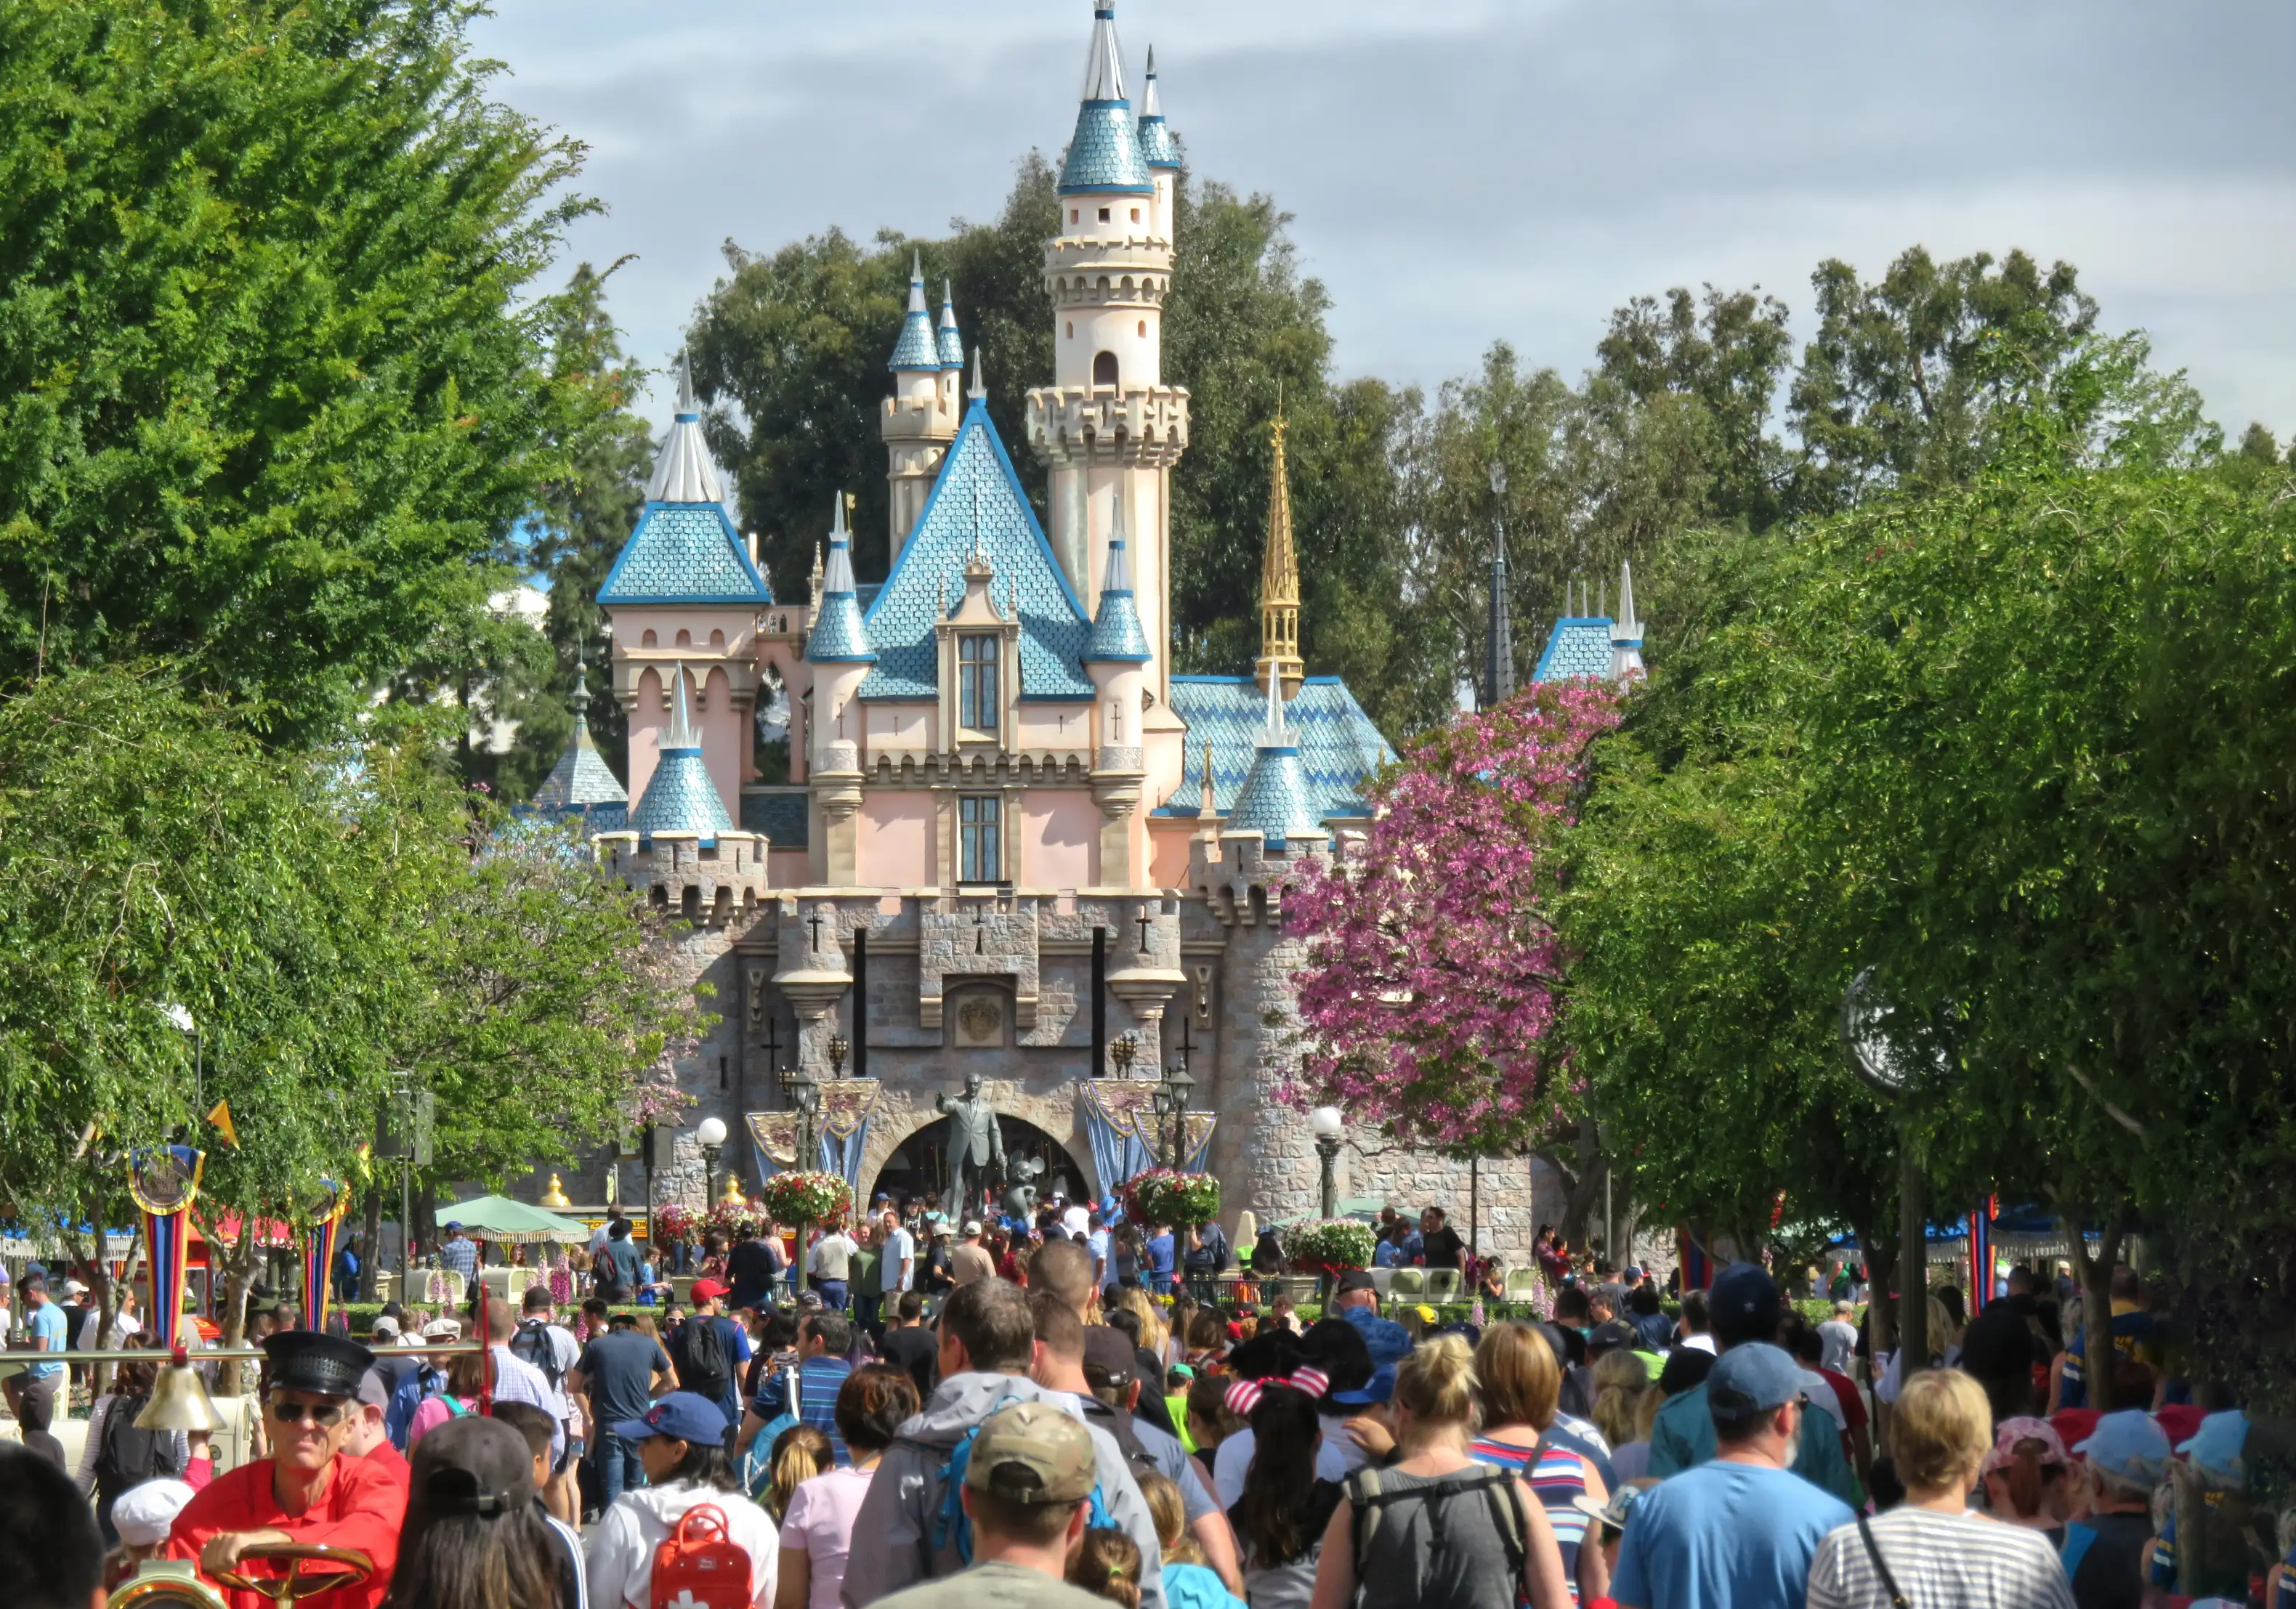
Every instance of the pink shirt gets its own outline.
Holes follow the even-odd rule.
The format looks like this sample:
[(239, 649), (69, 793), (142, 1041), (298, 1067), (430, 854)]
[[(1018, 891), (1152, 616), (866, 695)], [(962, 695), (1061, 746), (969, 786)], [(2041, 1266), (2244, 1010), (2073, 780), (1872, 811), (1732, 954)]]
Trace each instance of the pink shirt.
[[(455, 1416), (445, 1395), (424, 1400), (418, 1407), (409, 1423), (407, 1450), (410, 1453), (426, 1433)], [(459, 1398), (454, 1400), (462, 1405), (466, 1414), (476, 1410), (476, 1403)]]
[(856, 1518), (869, 1489), (874, 1467), (868, 1469), (838, 1468), (800, 1482), (793, 1493), (781, 1529), (780, 1540), (783, 1549), (804, 1552), (808, 1557), (808, 1609), (840, 1609), (841, 1588)]

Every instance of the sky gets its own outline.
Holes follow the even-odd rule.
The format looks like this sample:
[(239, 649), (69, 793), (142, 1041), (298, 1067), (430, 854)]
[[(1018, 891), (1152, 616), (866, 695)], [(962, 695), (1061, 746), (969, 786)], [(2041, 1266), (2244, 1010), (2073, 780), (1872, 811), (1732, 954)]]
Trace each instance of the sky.
[[(1119, 25), (1134, 94), (1145, 48), (1155, 45), (1164, 107), (1197, 175), (1271, 195), (1289, 212), (1302, 267), (1329, 287), (1336, 372), (1429, 387), (1472, 371), (1495, 339), (1571, 377), (1585, 368), (1612, 307), (1676, 285), (1759, 286), (1785, 301), (1808, 338), (1812, 267), (1840, 256), (1872, 279), (1912, 243), (1941, 257), (2015, 249), (2076, 264), (2108, 330), (2148, 330), (2160, 367), (2185, 370), (2220, 424), (2296, 433), (2296, 6), (2274, 3), (1775, 4), (1769, 0), (1119, 0)], [(506, 66), (492, 93), (590, 148), (579, 189), (606, 208), (572, 229), (569, 260), (633, 258), (611, 282), (611, 306), (640, 362), (666, 365), (699, 299), (725, 271), (725, 242), (758, 252), (833, 226), (866, 239), (882, 226), (926, 236), (998, 209), (1025, 151), (1059, 151), (1070, 135), (1090, 28), (1089, 0), (498, 0), (473, 42)], [(666, 421), (668, 388), (658, 382), (646, 411)]]

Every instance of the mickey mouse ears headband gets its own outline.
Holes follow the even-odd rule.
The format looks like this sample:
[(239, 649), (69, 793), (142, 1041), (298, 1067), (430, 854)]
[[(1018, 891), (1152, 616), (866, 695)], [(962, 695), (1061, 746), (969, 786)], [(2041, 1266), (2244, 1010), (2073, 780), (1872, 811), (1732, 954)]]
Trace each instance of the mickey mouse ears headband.
[(1241, 1417), (1248, 1417), (1267, 1390), (1281, 1387), (1300, 1392), (1312, 1400), (1324, 1397), (1329, 1391), (1329, 1378), (1324, 1372), (1312, 1367), (1300, 1367), (1288, 1376), (1253, 1380), (1240, 1380), (1230, 1384), (1225, 1393), (1224, 1401), (1228, 1409)]

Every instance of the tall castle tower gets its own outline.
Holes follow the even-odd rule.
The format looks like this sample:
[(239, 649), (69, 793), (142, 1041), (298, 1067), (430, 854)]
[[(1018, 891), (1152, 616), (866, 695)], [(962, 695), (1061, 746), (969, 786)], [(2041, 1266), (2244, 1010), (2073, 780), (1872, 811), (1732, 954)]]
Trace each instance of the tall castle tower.
[(962, 412), (957, 383), (964, 363), (962, 342), (947, 285), (938, 329), (928, 310), (920, 257), (914, 257), (907, 306), (900, 335), (886, 366), (895, 378), (895, 392), (882, 404), (881, 436), (889, 453), (890, 559), (896, 559), (925, 506), (950, 443), (955, 441)]
[(1139, 622), (1152, 657), (1145, 678), (1159, 715), (1169, 707), (1169, 472), (1187, 444), (1188, 393), (1161, 380), (1160, 323), (1172, 264), (1172, 215), (1179, 163), (1176, 146), (1153, 99), (1137, 120), (1127, 94), (1111, 0), (1096, 8), (1076, 130), (1058, 185), (1063, 233), (1046, 246), (1045, 282), (1055, 323), (1055, 385), (1028, 392), (1027, 437), (1050, 470), (1050, 544), (1070, 584), (1093, 616), (1108, 568), (1107, 547), (1119, 528), (1128, 534), (1128, 570)]

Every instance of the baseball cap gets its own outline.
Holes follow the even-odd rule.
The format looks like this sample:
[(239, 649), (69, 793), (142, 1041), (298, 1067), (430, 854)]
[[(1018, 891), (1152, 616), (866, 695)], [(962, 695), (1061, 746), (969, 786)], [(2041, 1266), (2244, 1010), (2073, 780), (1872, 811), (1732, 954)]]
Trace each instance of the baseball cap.
[(2197, 1433), (2176, 1448), (2195, 1467), (2238, 1482), (2245, 1478), (2243, 1455), (2248, 1430), (2246, 1416), (2242, 1410), (2234, 1409), (2208, 1415), (2202, 1421)]
[(984, 1420), (972, 1442), (964, 1478), (967, 1485), (1009, 1501), (1029, 1504), (1073, 1503), (1089, 1496), (1098, 1481), (1096, 1454), (1089, 1433), (1079, 1421), (1049, 1403), (1031, 1401), (1000, 1409)]
[(410, 1460), (409, 1520), (424, 1512), (430, 1515), (462, 1515), (490, 1518), (527, 1510), (535, 1501), (531, 1453), (524, 1436), (503, 1420), (469, 1414), (446, 1421), (422, 1438)]
[(159, 1479), (144, 1482), (119, 1495), (114, 1504), (111, 1521), (122, 1544), (148, 1548), (167, 1540), (176, 1516), (195, 1493), (190, 1485), (180, 1479)]
[(1710, 1330), (1720, 1346), (1728, 1347), (1751, 1342), (1775, 1342), (1783, 1312), (1777, 1286), (1767, 1272), (1756, 1264), (1741, 1262), (1730, 1265), (1717, 1277), (1709, 1292)]
[(1980, 1474), (1991, 1474), (2016, 1463), (2020, 1444), (2031, 1442), (2040, 1444), (2036, 1461), (2044, 1466), (2066, 1464), (2070, 1459), (2058, 1430), (2044, 1419), (2027, 1416), (2014, 1416), (1999, 1421), (1993, 1449), (1984, 1457)]
[(824, 1310), (825, 1305), (824, 1298), (819, 1291), (808, 1288), (799, 1293), (796, 1301), (797, 1307), (801, 1311), (812, 1311)]
[(356, 1399), (363, 1405), (387, 1409), (391, 1400), (392, 1388), (379, 1368), (370, 1368), (361, 1375), (355, 1394)]
[(1623, 1347), (1632, 1347), (1638, 1338), (1636, 1332), (1623, 1322), (1614, 1319), (1595, 1327), (1588, 1335), (1587, 1344), (1590, 1357), (1598, 1357), (1610, 1351)]
[(1782, 1349), (1769, 1343), (1746, 1343), (1720, 1354), (1706, 1380), (1709, 1413), (1718, 1426), (1741, 1425), (1797, 1400), (1802, 1392), (1799, 1365)]
[(1342, 1275), (1338, 1282), (1335, 1294), (1343, 1295), (1361, 1291), (1376, 1291), (1376, 1283), (1370, 1271), (1357, 1269)]
[(386, 1314), (377, 1316), (370, 1327), (370, 1338), (380, 1343), (392, 1343), (401, 1339), (400, 1327), (397, 1319)]
[(964, 1223), (962, 1232), (967, 1237), (977, 1236), (982, 1233), (982, 1225), (980, 1221), (968, 1219)]
[(1327, 1399), (1333, 1403), (1348, 1406), (1367, 1406), (1388, 1402), (1392, 1399), (1398, 1370), (1398, 1364), (1390, 1362), (1380, 1366), (1363, 1386), (1349, 1391), (1333, 1391)]
[(1083, 1366), (1087, 1382), (1096, 1387), (1105, 1384), (1120, 1387), (1132, 1382), (1138, 1375), (1137, 1353), (1129, 1339), (1120, 1331), (1103, 1324), (1084, 1328)]
[(726, 1295), (728, 1287), (713, 1278), (702, 1278), (695, 1279), (690, 1288), (689, 1295), (690, 1300), (696, 1303), (716, 1299)]
[(613, 1433), (632, 1442), (668, 1436), (700, 1445), (725, 1445), (728, 1429), (723, 1410), (716, 1402), (690, 1391), (673, 1392), (657, 1400), (642, 1417), (617, 1422), (609, 1426)]
[(76, 1278), (68, 1278), (63, 1281), (62, 1288), (67, 1296), (86, 1295), (89, 1287)]
[(2090, 1434), (2072, 1449), (2093, 1466), (2132, 1482), (2151, 1482), (2158, 1477), (2172, 1452), (2167, 1435), (2145, 1411), (2133, 1409), (2102, 1414)]
[(459, 1221), (450, 1221), (443, 1227), (449, 1232), (463, 1230), (464, 1226)]

